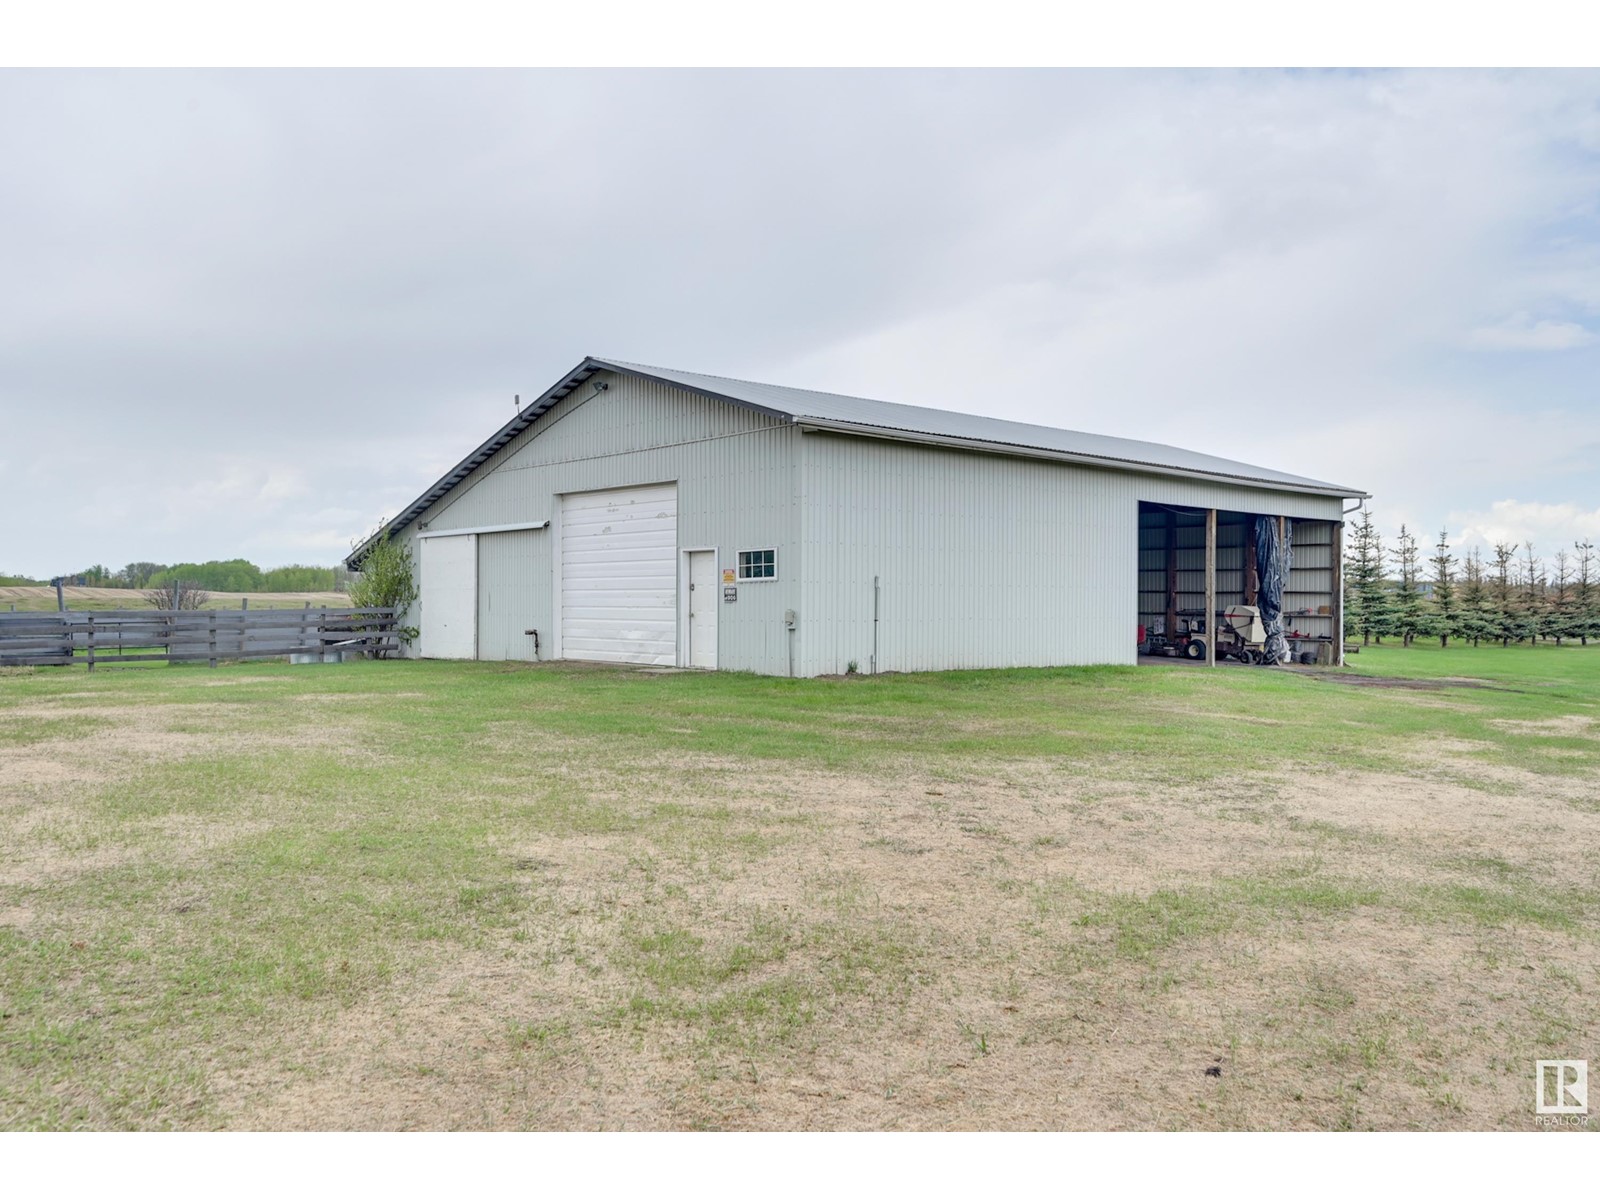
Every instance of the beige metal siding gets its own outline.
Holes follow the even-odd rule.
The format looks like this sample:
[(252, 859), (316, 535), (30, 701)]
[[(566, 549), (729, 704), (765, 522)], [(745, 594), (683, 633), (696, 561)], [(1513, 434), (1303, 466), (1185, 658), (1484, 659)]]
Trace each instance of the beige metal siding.
[(821, 433), (805, 435), (802, 446), (802, 583), (797, 650), (800, 674), (842, 672), (851, 660), (868, 670), (873, 648), (873, 577), (881, 578), (877, 669), (881, 671), (1134, 662), (1139, 568), (1138, 501), (1327, 518), (1339, 512), (1340, 501), (1257, 489)]

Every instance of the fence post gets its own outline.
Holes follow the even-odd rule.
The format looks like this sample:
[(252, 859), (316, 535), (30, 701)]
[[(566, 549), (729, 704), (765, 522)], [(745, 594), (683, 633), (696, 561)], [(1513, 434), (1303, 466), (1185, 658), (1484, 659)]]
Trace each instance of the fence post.
[(214, 669), (217, 665), (216, 636), (216, 627), (217, 615), (215, 610), (210, 610), (209, 617), (209, 666)]
[[(87, 670), (92, 673), (95, 667), (95, 635), (94, 616), (92, 612), (87, 616)], [(70, 647), (70, 625), (68, 629)]]

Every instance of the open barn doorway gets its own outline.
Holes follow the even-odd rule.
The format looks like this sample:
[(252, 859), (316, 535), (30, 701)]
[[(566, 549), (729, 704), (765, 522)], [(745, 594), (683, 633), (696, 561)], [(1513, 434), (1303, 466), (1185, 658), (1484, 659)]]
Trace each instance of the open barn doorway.
[[(1263, 665), (1338, 662), (1338, 525), (1332, 521), (1296, 519), (1278, 515), (1203, 509), (1141, 501), (1139, 509), (1138, 653), (1141, 657)], [(1214, 537), (1208, 552), (1208, 522), (1214, 520)]]

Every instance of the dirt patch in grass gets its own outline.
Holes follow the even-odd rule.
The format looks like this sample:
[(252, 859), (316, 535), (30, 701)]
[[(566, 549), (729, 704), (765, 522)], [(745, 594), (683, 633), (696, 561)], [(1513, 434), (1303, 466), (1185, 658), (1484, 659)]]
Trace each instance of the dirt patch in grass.
[(421, 967), (409, 977), (404, 991), (385, 1001), (336, 1014), (308, 1032), (308, 1043), (292, 1054), (288, 1077), (281, 1069), (240, 1071), (219, 1082), (222, 1101), (236, 1127), (282, 1130), (563, 1129), (643, 1129), (681, 1126), (682, 1049), (670, 1035), (647, 1044), (624, 1030), (596, 1021), (596, 1012), (576, 1013), (570, 975), (543, 979), (501, 955), (469, 951)]
[(1595, 723), (1594, 718), (1575, 714), (1568, 714), (1542, 720), (1525, 721), (1498, 719), (1487, 722), (1494, 727), (1513, 733), (1532, 736), (1559, 737), (1584, 737), (1589, 736)]
[(0, 815), (6, 822), (8, 836), (0, 840), (0, 884), (27, 887), (112, 869), (145, 857), (150, 842), (159, 842), (163, 856), (206, 855), (222, 844), (263, 828), (260, 820), (209, 817), (179, 812), (145, 824), (112, 826), (93, 798), (108, 788), (124, 787), (152, 768), (165, 764), (293, 749), (300, 752), (334, 750), (355, 762), (373, 762), (377, 751), (351, 737), (350, 726), (332, 727), (324, 722), (292, 722), (271, 729), (250, 723), (238, 706), (201, 703), (148, 704), (140, 707), (77, 703), (68, 701), (10, 708), (9, 719), (40, 722), (53, 732), (20, 746), (0, 744)]
[(4, 781), (7, 791), (42, 791), (67, 785), (98, 781), (106, 776), (103, 768), (92, 761), (67, 761), (49, 746), (21, 748), (0, 746), (0, 781)]
[(296, 719), (293, 714), (279, 710), (281, 720), (265, 726), (248, 708), (232, 704), (186, 703), (147, 704), (137, 707), (99, 704), (87, 705), (70, 700), (9, 709), (10, 719), (44, 721), (61, 731), (20, 748), (0, 745), (0, 768), (5, 778), (27, 786), (57, 781), (102, 782), (123, 776), (144, 765), (283, 747), (311, 750), (336, 749), (364, 757), (372, 753), (360, 739), (361, 717), (353, 714), (341, 722)]
[(1463, 677), (1409, 678), (1346, 673), (1321, 669), (1294, 669), (1295, 673), (1325, 682), (1367, 688), (1431, 692), (1451, 688), (1464, 688), (1509, 691), (1513, 690), (1477, 678)]
[(205, 859), (230, 843), (270, 828), (266, 821), (233, 818), (224, 820), (207, 819), (191, 814), (177, 814), (119, 828), (108, 845), (105, 826), (86, 806), (62, 804), (35, 808), (11, 822), (11, 839), (0, 859), (0, 886), (35, 888), (143, 861), (157, 861), (168, 866)]

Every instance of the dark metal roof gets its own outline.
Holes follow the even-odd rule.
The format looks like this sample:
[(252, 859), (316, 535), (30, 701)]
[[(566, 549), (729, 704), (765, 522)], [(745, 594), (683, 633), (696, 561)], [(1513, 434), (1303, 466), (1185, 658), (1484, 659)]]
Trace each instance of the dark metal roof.
[(351, 554), (345, 562), (354, 569), (376, 538), (402, 530), (561, 399), (571, 394), (598, 371), (608, 370), (662, 382), (714, 399), (734, 403), (811, 428), (990, 449), (995, 452), (1040, 455), (1127, 469), (1144, 469), (1344, 498), (1366, 498), (1361, 489), (1289, 474), (1168, 445), (1029, 424), (976, 415), (733, 379), (590, 356), (487, 440)]

